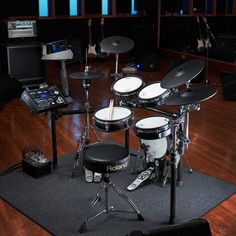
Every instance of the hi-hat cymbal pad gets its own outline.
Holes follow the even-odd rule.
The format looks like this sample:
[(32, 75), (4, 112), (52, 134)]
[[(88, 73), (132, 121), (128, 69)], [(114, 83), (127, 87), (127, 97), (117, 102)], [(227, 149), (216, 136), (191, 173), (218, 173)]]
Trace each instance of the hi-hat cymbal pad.
[(204, 69), (205, 65), (205, 64), (204, 60), (200, 59), (194, 59), (196, 60), (191, 60), (184, 63), (172, 70), (162, 79), (161, 83), (161, 87), (164, 88), (168, 89), (175, 88), (181, 85), (188, 83), (198, 75), (199, 75), (202, 70)]
[(114, 54), (124, 53), (130, 51), (134, 46), (134, 41), (129, 38), (122, 36), (113, 36), (106, 38), (101, 41), (100, 46), (103, 51), (107, 53), (116, 53)]
[(87, 72), (76, 72), (69, 74), (69, 77), (75, 79), (83, 79), (81, 80), (88, 79), (97, 79), (101, 78), (104, 74), (99, 72), (95, 72), (89, 71)]

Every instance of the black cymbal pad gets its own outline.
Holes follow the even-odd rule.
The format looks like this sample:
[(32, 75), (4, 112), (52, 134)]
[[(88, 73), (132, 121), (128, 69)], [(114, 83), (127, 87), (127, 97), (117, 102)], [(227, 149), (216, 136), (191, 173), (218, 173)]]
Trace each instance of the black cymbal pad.
[(162, 79), (161, 83), (161, 87), (164, 88), (169, 89), (177, 87), (186, 83), (188, 83), (198, 75), (202, 71), (205, 66), (205, 64), (204, 60), (200, 59), (194, 59), (196, 60), (191, 60), (184, 63), (172, 70)]
[(122, 36), (113, 36), (106, 38), (101, 41), (100, 46), (103, 51), (109, 53), (116, 53), (114, 54), (124, 53), (130, 51), (134, 46), (134, 41), (129, 38)]
[(97, 79), (101, 78), (104, 74), (99, 72), (94, 72), (90, 71), (88, 72), (76, 72), (69, 74), (69, 77), (75, 79), (83, 79), (81, 80), (88, 79)]
[(198, 103), (206, 100), (210, 98), (216, 94), (217, 92), (217, 88), (211, 85), (209, 85), (207, 86), (198, 87), (192, 88), (188, 88), (187, 90), (180, 92), (174, 93), (176, 94), (171, 95), (164, 100), (164, 104), (174, 106), (188, 105), (189, 104)]

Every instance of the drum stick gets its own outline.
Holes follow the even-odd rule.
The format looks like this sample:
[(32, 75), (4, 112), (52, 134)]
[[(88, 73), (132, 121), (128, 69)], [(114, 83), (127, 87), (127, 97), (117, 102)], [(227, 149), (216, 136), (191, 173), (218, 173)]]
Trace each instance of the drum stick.
[(111, 120), (112, 118), (113, 111), (114, 99), (111, 99), (110, 102), (109, 106), (109, 110), (108, 119)]

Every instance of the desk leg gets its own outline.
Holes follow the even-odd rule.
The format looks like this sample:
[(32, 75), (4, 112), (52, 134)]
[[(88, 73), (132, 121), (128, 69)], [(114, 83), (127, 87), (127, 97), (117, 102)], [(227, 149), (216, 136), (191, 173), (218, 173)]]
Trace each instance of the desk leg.
[(57, 159), (57, 147), (56, 132), (56, 113), (57, 112), (53, 111), (51, 113), (51, 127), (52, 139), (53, 155), (53, 169), (54, 169), (58, 168)]
[(60, 72), (61, 78), (62, 88), (64, 96), (68, 97), (69, 95), (68, 81), (67, 78), (66, 65), (64, 60), (61, 60), (61, 68)]

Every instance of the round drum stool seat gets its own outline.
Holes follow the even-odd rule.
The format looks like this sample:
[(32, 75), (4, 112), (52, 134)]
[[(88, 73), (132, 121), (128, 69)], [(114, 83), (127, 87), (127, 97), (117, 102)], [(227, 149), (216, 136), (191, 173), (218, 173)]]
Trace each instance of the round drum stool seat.
[(128, 165), (129, 156), (129, 152), (127, 148), (124, 147), (117, 144), (111, 144), (99, 143), (91, 146), (84, 150), (83, 157), (83, 162), (85, 167), (90, 170), (95, 172), (102, 173), (112, 173), (120, 171), (126, 169)]
[[(102, 184), (97, 193), (90, 204), (90, 208), (94, 206), (101, 201), (103, 209), (99, 212), (94, 215), (89, 217), (89, 210), (84, 218), (84, 220), (80, 226), (79, 231), (81, 234), (87, 230), (87, 223), (92, 220), (103, 214), (109, 214), (110, 212), (131, 213), (136, 213), (139, 221), (143, 221), (144, 219), (139, 210), (132, 200), (120, 189), (115, 185), (111, 179), (110, 174), (116, 172), (126, 169), (128, 165), (129, 156), (130, 156), (128, 148), (124, 146), (124, 147), (118, 144), (98, 143), (90, 146), (83, 151), (83, 163), (86, 168), (92, 171), (104, 174)], [(109, 188), (113, 188), (117, 194), (130, 204), (133, 211), (119, 210), (110, 204), (109, 201), (108, 193)], [(104, 194), (104, 199), (101, 198)]]

